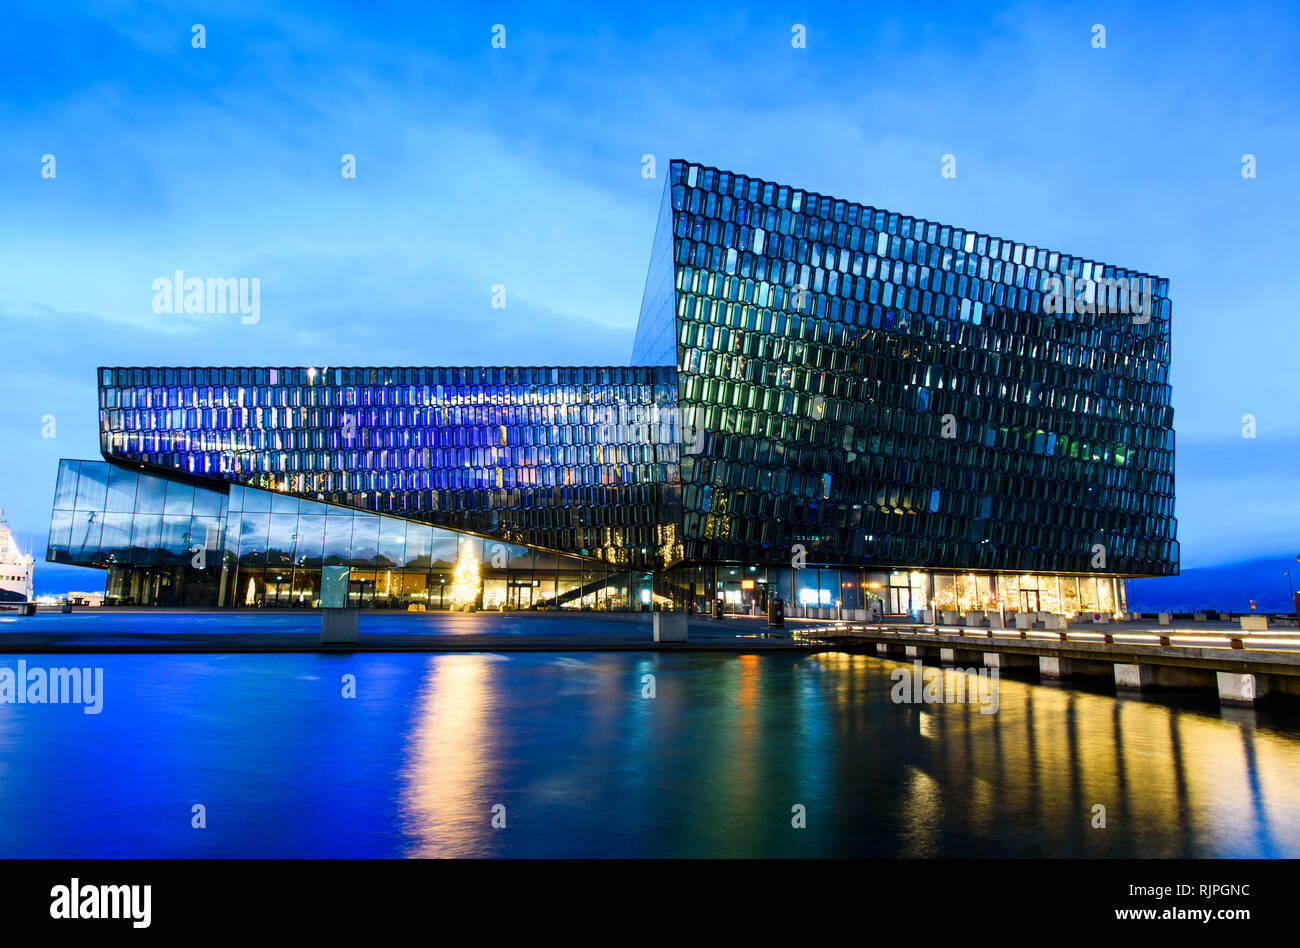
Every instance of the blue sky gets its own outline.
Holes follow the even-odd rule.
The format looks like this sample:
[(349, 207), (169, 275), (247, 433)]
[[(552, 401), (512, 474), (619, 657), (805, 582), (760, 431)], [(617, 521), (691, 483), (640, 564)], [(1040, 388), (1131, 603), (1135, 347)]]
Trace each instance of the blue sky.
[[(803, 3), (750, 10), (696, 3), (611, 10), (565, 5), (291, 4), (86, 4), (73, 11), (24, 2), (9, 6), (0, 43), (0, 323), (5, 339), (0, 411), (0, 503), (18, 534), (42, 556), (58, 458), (96, 456), (96, 364), (619, 364), (628, 361), (666, 162), (676, 156), (1169, 277), (1173, 302), (1178, 512), (1185, 568), (1300, 553), (1300, 419), (1294, 381), (1300, 312), (1294, 293), (1300, 211), (1300, 14), (1293, 5), (1022, 4), (991, 12), (979, 3), (854, 9)], [(190, 274), (261, 278), (261, 321), (153, 313), (151, 281), (179, 268)], [(643, 179), (641, 155), (656, 155), (661, 177)], [(490, 308), (493, 284), (507, 286), (507, 309)], [(1258, 178), (1242, 179), (1242, 154), (1256, 155)], [(956, 155), (957, 178), (940, 177), (941, 155)], [(357, 179), (340, 176), (342, 154), (356, 155)], [(57, 178), (41, 178), (41, 155), (56, 155)], [(191, 48), (192, 24), (206, 26), (206, 49)], [(793, 24), (806, 26), (807, 49), (790, 46)], [(1092, 48), (1092, 24), (1106, 26), (1106, 49)], [(1256, 416), (1257, 438), (1241, 437), (1243, 414)], [(506, 26), (506, 48), (490, 47), (496, 23)], [(44, 415), (56, 416), (56, 438), (41, 438)]]

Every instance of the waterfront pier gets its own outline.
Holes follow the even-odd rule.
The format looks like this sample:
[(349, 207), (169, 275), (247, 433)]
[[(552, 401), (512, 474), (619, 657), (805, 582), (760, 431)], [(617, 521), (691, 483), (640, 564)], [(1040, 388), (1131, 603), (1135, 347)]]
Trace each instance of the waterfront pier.
[(851, 651), (869, 651), (881, 657), (897, 657), (946, 664), (979, 664), (1000, 669), (1003, 674), (1036, 676), (1041, 680), (1063, 681), (1074, 679), (1112, 680), (1118, 694), (1178, 690), (1216, 692), (1222, 704), (1247, 705), (1280, 697), (1300, 699), (1300, 632), (1285, 629), (1217, 623), (1211, 628), (1178, 628), (1162, 624), (1153, 626), (1140, 622), (1118, 622), (1101, 631), (1063, 626), (1050, 629), (836, 623), (795, 629), (795, 638)]

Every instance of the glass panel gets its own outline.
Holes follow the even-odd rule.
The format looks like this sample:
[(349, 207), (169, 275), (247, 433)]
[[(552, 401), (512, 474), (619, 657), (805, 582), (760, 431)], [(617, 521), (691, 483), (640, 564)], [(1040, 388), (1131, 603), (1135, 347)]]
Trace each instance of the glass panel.
[(970, 574), (959, 574), (954, 578), (957, 590), (957, 608), (963, 613), (983, 607), (978, 595), (976, 577)]
[(173, 480), (167, 483), (165, 503), (163, 513), (171, 515), (183, 515), (188, 518), (192, 515), (195, 489), (192, 485)]
[(136, 513), (133, 518), (133, 524), (129, 562), (140, 564), (156, 563), (158, 549), (161, 543), (162, 521), (162, 514), (148, 514)]
[(299, 515), (297, 526), (297, 537), (294, 556), (296, 565), (301, 568), (318, 569), (323, 565), (323, 559), (327, 518), (323, 515)]
[(284, 568), (269, 568), (265, 571), (266, 591), (265, 605), (286, 607), (292, 604), (292, 571)]
[(294, 548), (297, 536), (298, 517), (296, 513), (271, 513), (267, 547), (267, 567), (291, 566), (294, 559)]
[(243, 494), (243, 511), (248, 512), (270, 512), (271, 506), (271, 496), (268, 492), (251, 488), (245, 488)]
[(458, 551), (458, 535), (449, 531), (434, 528), (432, 540), (432, 565), (436, 568), (452, 569), (456, 562)]
[(485, 561), (484, 554), (484, 539), (462, 534), (457, 536), (458, 542), (458, 551), (457, 556), (466, 555), (473, 558), (482, 567)]
[(1080, 597), (1083, 612), (1098, 612), (1097, 581), (1091, 577), (1080, 577), (1079, 582)]
[(132, 527), (132, 513), (113, 512), (103, 514), (101, 545), (101, 560), (106, 563), (127, 563), (130, 559)]
[(219, 553), (221, 540), (220, 529), (221, 519), (214, 517), (195, 517), (191, 520), (189, 546), (191, 550), (196, 546), (203, 547), (206, 564), (205, 568), (211, 568), (219, 564)]
[(379, 517), (373, 514), (358, 513), (354, 515), (352, 540), (351, 565), (355, 567), (372, 567), (376, 564), (379, 532)]
[(90, 562), (95, 560), (99, 554), (102, 524), (101, 519), (102, 515), (97, 511), (78, 511), (73, 514), (69, 544), (69, 554), (72, 562)]
[(1039, 578), (1040, 600), (1040, 610), (1054, 614), (1060, 614), (1062, 610), (1058, 589), (1058, 577), (1042, 576)]
[(76, 460), (61, 460), (59, 465), (54, 504), (54, 510), (71, 510), (75, 505), (78, 477), (78, 472), (81, 462)]
[[(427, 586), (428, 580), (427, 574), (423, 572), (412, 572), (408, 571), (403, 574), (401, 597), (405, 602), (423, 605), (427, 607), (429, 599)], [(408, 546), (410, 542), (410, 533), (408, 528)]]
[(439, 570), (429, 573), (428, 585), (430, 601), (430, 607), (449, 608), (449, 589), (453, 580), (452, 574), (446, 571)]
[(263, 567), (265, 563), (270, 521), (270, 513), (251, 512), (246, 509), (241, 518), (241, 525), (238, 552), (240, 567), (247, 566)]
[(134, 510), (138, 513), (152, 513), (161, 514), (164, 510), (167, 485), (167, 481), (162, 478), (141, 472), (139, 477)]
[[(321, 580), (320, 572), (316, 570), (300, 570), (295, 571), (293, 582), (293, 604), (309, 608), (319, 608)], [(322, 523), (325, 518), (321, 517)]]
[(1078, 577), (1065, 577), (1060, 580), (1062, 589), (1062, 607), (1066, 615), (1072, 616), (1080, 612), (1080, 599), (1078, 593)]
[(100, 462), (81, 462), (75, 505), (77, 510), (87, 510), (102, 511), (105, 505), (109, 464)]
[(188, 563), (190, 556), (188, 548), (191, 544), (190, 532), (191, 516), (187, 515), (164, 515), (162, 519), (162, 529), (159, 543), (160, 553), (165, 555), (159, 557), (159, 562), (179, 564), (183, 562)]
[(386, 569), (381, 569), (376, 571), (375, 592), (374, 600), (376, 607), (391, 607), (396, 604), (400, 596), (402, 585), (402, 575), (400, 570)]
[(324, 565), (349, 565), (351, 558), (351, 538), (353, 525), (351, 513), (342, 512), (337, 515), (332, 507), (325, 522)]
[(483, 581), (482, 604), (484, 610), (495, 610), (507, 603), (507, 581), (503, 579), (494, 579), (490, 578)]
[(106, 504), (105, 509), (109, 511), (120, 512), (134, 512), (138, 480), (138, 471), (114, 465), (110, 465)]
[(251, 607), (263, 605), (265, 601), (266, 586), (262, 569), (251, 572), (241, 569), (236, 585), (236, 605)]
[(795, 600), (794, 604), (801, 607), (818, 607), (820, 602), (820, 595), (818, 585), (817, 570), (812, 568), (794, 569)]
[(376, 575), (374, 571), (364, 571), (352, 570), (350, 575), (348, 604), (352, 608), (373, 606)]
[(295, 496), (282, 493), (271, 493), (271, 512), (275, 514), (297, 514), (299, 510), (299, 499)]
[(922, 608), (929, 594), (928, 588), (929, 584), (927, 574), (919, 571), (913, 571), (910, 575), (910, 586), (911, 610), (914, 615)]
[(1113, 582), (1110, 578), (1099, 578), (1096, 583), (1098, 593), (1099, 611), (1106, 613), (1113, 613), (1115, 609)]
[(399, 567), (404, 564), (407, 527), (406, 521), (388, 517), (380, 517), (377, 565), (381, 567)]
[(433, 529), (429, 525), (414, 523), (408, 523), (407, 528), (404, 565), (410, 568), (429, 569), (433, 537)]
[(47, 554), (47, 559), (66, 562), (70, 540), (73, 514), (70, 510), (56, 510), (52, 513)]
[(198, 488), (195, 492), (193, 516), (212, 517), (220, 516), (224, 495), (219, 492)]
[(957, 595), (953, 575), (935, 574), (934, 579), (934, 607), (940, 610), (955, 610), (957, 606)]

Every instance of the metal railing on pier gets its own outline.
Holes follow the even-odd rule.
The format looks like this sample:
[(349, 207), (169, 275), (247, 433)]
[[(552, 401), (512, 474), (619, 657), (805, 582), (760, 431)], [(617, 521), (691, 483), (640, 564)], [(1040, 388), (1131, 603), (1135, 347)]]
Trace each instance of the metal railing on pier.
[(832, 642), (841, 639), (895, 637), (901, 640), (923, 636), (953, 640), (954, 644), (989, 645), (998, 640), (1011, 640), (1067, 643), (1114, 644), (1159, 647), (1182, 647), (1289, 651), (1300, 650), (1300, 631), (1276, 630), (1255, 631), (1176, 629), (1171, 628), (1098, 631), (1088, 629), (992, 628), (925, 625), (901, 626), (897, 625), (849, 623), (832, 623), (827, 625), (792, 629), (792, 637), (812, 641)]

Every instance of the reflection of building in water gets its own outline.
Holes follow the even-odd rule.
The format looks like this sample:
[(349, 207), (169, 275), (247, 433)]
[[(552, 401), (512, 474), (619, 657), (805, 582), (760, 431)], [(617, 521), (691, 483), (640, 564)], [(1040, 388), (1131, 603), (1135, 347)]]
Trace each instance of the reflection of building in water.
[[(917, 714), (916, 743), (878, 761), (882, 777), (902, 766), (916, 766), (933, 781), (907, 777), (908, 786), (941, 790), (937, 797), (928, 790), (907, 811), (909, 845), (924, 853), (933, 842), (912, 817), (945, 818), (944, 808), (961, 807), (965, 839), (945, 841), (945, 855), (978, 855), (977, 842), (981, 834), (1002, 833), (1003, 844), (1067, 835), (1070, 851), (1080, 854), (1162, 858), (1300, 854), (1300, 748), (1295, 735), (1223, 719), (1218, 714), (1178, 710), (1162, 704), (1000, 678), (998, 713), (981, 715), (978, 704), (930, 704), (921, 708), (891, 704), (889, 671), (899, 663), (885, 661), (877, 675), (879, 695), (847, 688), (853, 656), (829, 653), (814, 658), (839, 682), (834, 695), (841, 714), (855, 714), (855, 742), (866, 755), (893, 729), (894, 715)], [(1095, 805), (1104, 806), (1109, 832), (1091, 827)], [(953, 852), (961, 843), (973, 847), (969, 853)], [(944, 676), (964, 674), (958, 669), (943, 669)]]

